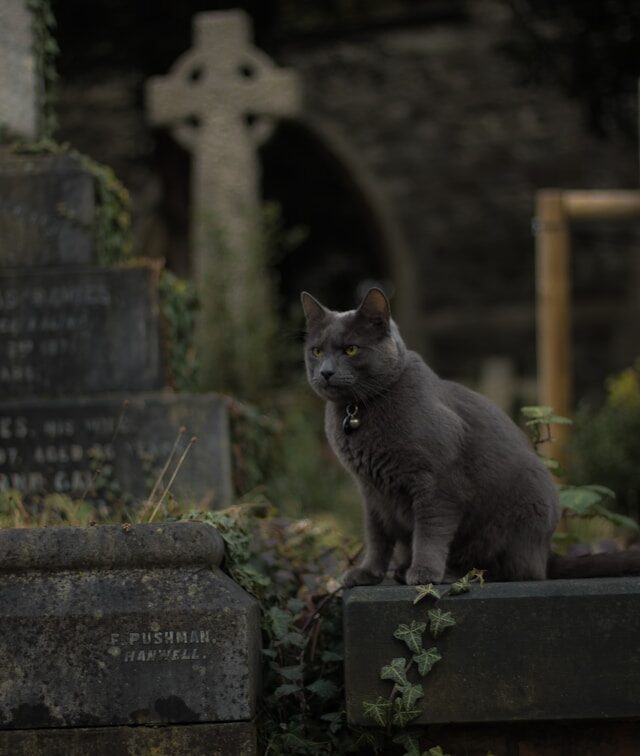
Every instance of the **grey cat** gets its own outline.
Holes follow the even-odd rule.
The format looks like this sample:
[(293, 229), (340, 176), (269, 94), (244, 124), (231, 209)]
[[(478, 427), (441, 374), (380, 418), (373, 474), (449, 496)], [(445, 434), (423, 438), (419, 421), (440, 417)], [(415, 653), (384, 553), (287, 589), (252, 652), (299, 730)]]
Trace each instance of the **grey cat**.
[(407, 349), (391, 316), (388, 300), (380, 289), (368, 291), (357, 311), (331, 312), (305, 291), (301, 298), (307, 322), (305, 357), (309, 384), (326, 403), (325, 430), (332, 449), (357, 482), (363, 498), (365, 517), (365, 550), (360, 565), (349, 570), (343, 578), (345, 586), (377, 584), (384, 578), (394, 554), (396, 580), (412, 585), (452, 581), (474, 568), (485, 569), (490, 580), (540, 580), (549, 577), (636, 574), (640, 571), (640, 555), (631, 552), (566, 559), (550, 553), (550, 539), (560, 517), (556, 485), (526, 437), (503, 411), (480, 395), (456, 383), (440, 379), (416, 353)]

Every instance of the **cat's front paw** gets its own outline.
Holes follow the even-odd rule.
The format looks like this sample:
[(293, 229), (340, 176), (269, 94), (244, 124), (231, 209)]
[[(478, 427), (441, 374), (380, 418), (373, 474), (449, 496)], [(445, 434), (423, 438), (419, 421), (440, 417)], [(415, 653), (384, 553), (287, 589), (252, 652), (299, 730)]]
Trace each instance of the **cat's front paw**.
[(427, 566), (415, 565), (417, 566), (411, 566), (406, 572), (404, 580), (407, 585), (426, 585), (430, 583), (437, 584), (441, 583), (444, 575)]
[(343, 575), (342, 582), (345, 588), (362, 585), (375, 585), (380, 583), (384, 577), (384, 573), (375, 573), (364, 567), (352, 567)]

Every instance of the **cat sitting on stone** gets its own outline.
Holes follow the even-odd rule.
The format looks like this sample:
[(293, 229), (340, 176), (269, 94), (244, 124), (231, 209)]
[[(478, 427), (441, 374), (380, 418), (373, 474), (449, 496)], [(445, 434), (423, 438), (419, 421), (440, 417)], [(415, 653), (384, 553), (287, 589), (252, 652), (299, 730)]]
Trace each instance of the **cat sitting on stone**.
[(458, 384), (438, 378), (417, 353), (407, 349), (391, 316), (389, 304), (381, 289), (371, 288), (356, 311), (331, 312), (305, 291), (301, 298), (307, 322), (305, 357), (309, 384), (326, 403), (325, 427), (330, 446), (358, 484), (365, 506), (365, 550), (360, 565), (350, 569), (343, 578), (345, 586), (378, 584), (384, 578), (394, 555), (396, 579), (411, 585), (450, 582), (474, 568), (485, 569), (490, 580), (540, 580), (549, 577), (581, 577), (640, 573), (640, 553), (622, 552), (618, 554), (568, 558), (550, 553), (550, 540), (559, 518), (558, 492), (552, 478), (523, 433), (503, 411), (482, 396)]

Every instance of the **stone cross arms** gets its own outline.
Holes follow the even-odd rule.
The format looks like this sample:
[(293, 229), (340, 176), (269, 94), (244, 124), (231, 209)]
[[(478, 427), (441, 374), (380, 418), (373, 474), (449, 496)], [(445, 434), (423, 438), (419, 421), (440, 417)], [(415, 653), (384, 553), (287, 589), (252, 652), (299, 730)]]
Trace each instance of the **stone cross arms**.
[(153, 78), (148, 82), (147, 103), (150, 120), (154, 125), (168, 127), (178, 141), (192, 153), (192, 271), (197, 282), (209, 269), (211, 254), (211, 232), (207, 220), (219, 226), (231, 251), (241, 253), (250, 241), (259, 211), (259, 173), (256, 148), (269, 134), (275, 119), (295, 116), (299, 111), (301, 98), (297, 78), (292, 71), (277, 68), (267, 56), (252, 45), (250, 22), (244, 11), (233, 11), (199, 13), (194, 19), (193, 46), (177, 60), (167, 76)]

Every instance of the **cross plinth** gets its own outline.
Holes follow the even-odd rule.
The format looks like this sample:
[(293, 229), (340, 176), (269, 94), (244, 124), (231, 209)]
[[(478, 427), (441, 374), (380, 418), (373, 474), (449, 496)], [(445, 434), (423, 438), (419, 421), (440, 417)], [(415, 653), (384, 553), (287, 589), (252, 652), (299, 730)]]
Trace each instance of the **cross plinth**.
[(234, 298), (231, 308), (235, 312), (243, 307), (243, 291), (247, 291), (246, 283), (264, 277), (265, 271), (255, 269), (259, 263), (251, 253), (258, 242), (260, 213), (258, 147), (269, 135), (277, 118), (293, 117), (300, 111), (301, 97), (299, 83), (294, 72), (276, 67), (264, 53), (252, 45), (250, 20), (243, 11), (232, 11), (199, 13), (194, 18), (192, 47), (175, 62), (168, 75), (151, 79), (147, 85), (147, 105), (150, 121), (155, 125), (169, 128), (174, 136), (192, 155), (191, 204), (191, 271), (206, 306), (207, 283), (216, 273), (216, 262), (224, 250), (233, 260), (233, 269), (229, 276)]
[(10, 133), (29, 139), (35, 139), (38, 135), (38, 112), (41, 104), (42, 84), (37, 73), (35, 56), (33, 51), (34, 45), (33, 18), (29, 3), (25, 0), (1, 0), (0, 5), (0, 126), (8, 128)]

